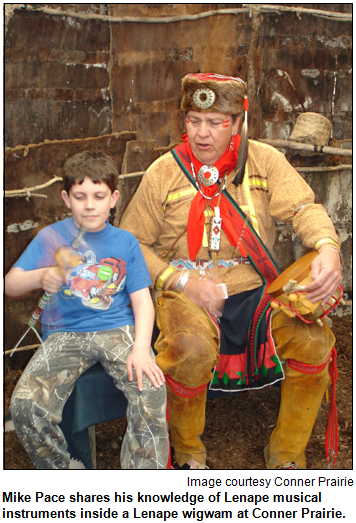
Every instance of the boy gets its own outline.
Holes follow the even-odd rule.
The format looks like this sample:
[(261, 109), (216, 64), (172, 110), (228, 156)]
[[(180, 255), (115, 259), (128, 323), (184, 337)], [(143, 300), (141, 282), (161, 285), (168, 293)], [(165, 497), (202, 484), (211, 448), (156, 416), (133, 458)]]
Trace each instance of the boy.
[[(163, 373), (156, 364), (150, 344), (154, 319), (154, 310), (148, 287), (151, 282), (138, 242), (132, 234), (111, 226), (107, 220), (119, 197), (117, 188), (118, 173), (113, 159), (105, 154), (86, 151), (67, 159), (64, 165), (62, 198), (74, 216), (42, 229), (5, 277), (5, 293), (10, 296), (18, 296), (39, 288), (53, 294), (42, 315), (43, 344), (31, 359), (13, 393), (10, 410), (17, 434), (38, 469), (68, 469), (70, 460), (64, 436), (58, 425), (62, 418), (63, 407), (80, 375), (98, 361), (113, 379), (117, 388), (123, 391), (128, 400), (127, 420), (128, 425), (121, 451), (121, 465), (123, 469), (166, 469), (169, 449), (166, 421), (166, 393)], [(70, 248), (80, 237), (84, 230), (78, 249)]]

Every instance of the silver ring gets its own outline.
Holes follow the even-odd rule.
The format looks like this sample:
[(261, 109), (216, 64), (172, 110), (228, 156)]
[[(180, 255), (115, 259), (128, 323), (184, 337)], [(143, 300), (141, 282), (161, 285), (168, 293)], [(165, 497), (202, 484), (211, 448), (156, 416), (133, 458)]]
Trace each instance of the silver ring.
[(193, 95), (193, 101), (195, 105), (201, 109), (207, 109), (212, 106), (215, 100), (215, 94), (211, 89), (205, 88), (200, 88), (195, 91)]

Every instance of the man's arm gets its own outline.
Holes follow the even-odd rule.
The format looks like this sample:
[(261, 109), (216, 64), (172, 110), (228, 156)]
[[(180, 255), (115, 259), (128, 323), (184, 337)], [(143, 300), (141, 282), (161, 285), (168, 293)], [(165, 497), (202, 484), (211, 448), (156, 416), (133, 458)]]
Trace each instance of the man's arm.
[(51, 293), (58, 293), (64, 282), (64, 276), (59, 272), (57, 267), (47, 267), (26, 271), (18, 267), (14, 267), (9, 271), (5, 277), (5, 294), (12, 297), (17, 297), (29, 292), (42, 288), (42, 289)]
[(306, 291), (310, 292), (309, 297), (313, 302), (321, 300), (325, 304), (335, 292), (342, 279), (341, 272), (340, 240), (330, 219), (322, 205), (316, 204), (314, 194), (311, 188), (300, 175), (289, 163), (281, 153), (272, 152), (268, 151), (269, 158), (266, 162), (268, 171), (269, 209), (273, 217), (279, 221), (292, 224), (294, 231), (306, 247), (319, 250), (319, 254), (312, 263), (312, 276), (313, 282), (306, 287)]
[[(152, 247), (160, 237), (165, 218), (164, 206), (170, 189), (170, 185), (173, 173), (172, 168), (172, 160), (175, 165), (174, 160), (164, 155), (150, 166), (144, 176), (137, 190), (124, 213), (120, 223), (120, 228), (130, 231), (139, 241), (153, 284), (153, 288), (159, 290), (164, 290), (168, 288), (177, 271), (156, 253)], [(175, 236), (166, 240), (167, 248), (173, 243)]]
[(150, 355), (151, 343), (154, 321), (154, 309), (150, 293), (148, 287), (130, 294), (135, 320), (135, 340), (132, 351), (127, 360), (127, 371), (129, 381), (133, 381), (133, 369), (135, 369), (139, 392), (143, 390), (142, 377), (142, 373), (145, 373), (155, 387), (158, 388), (165, 382), (164, 374)]

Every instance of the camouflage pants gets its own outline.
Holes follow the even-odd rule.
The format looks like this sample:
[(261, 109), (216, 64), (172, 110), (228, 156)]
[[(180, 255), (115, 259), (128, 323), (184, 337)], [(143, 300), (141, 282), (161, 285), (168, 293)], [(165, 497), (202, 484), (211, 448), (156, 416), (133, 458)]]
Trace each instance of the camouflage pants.
[[(51, 334), (35, 354), (24, 371), (13, 393), (10, 410), (17, 434), (37, 469), (68, 469), (70, 458), (64, 436), (58, 425), (61, 421), (63, 408), (79, 376), (99, 360), (104, 369), (113, 379), (116, 387), (124, 393), (128, 401), (127, 417), (128, 425), (121, 449), (121, 468), (126, 469), (164, 469), (167, 465), (169, 449), (166, 421), (166, 391), (164, 386), (156, 389), (147, 377), (143, 375), (144, 391), (139, 393), (135, 376), (133, 383), (127, 380), (126, 361), (132, 350), (135, 332), (132, 325), (112, 330), (86, 333), (78, 332), (62, 332)], [(48, 370), (46, 357), (50, 365)]]

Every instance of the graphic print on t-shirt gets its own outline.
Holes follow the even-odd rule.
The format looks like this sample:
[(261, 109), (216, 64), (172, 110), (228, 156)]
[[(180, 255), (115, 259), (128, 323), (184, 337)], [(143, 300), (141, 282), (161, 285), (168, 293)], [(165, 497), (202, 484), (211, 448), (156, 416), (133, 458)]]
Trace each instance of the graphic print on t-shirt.
[(83, 254), (77, 253), (73, 258), (73, 265), (67, 272), (65, 278), (65, 286), (62, 287), (61, 292), (62, 297), (69, 299), (80, 298), (84, 306), (96, 309), (107, 310), (109, 309), (113, 301), (112, 295), (117, 294), (122, 288), (126, 279), (126, 262), (119, 258), (115, 257), (103, 258), (97, 264), (95, 255), (92, 251), (88, 251)]

